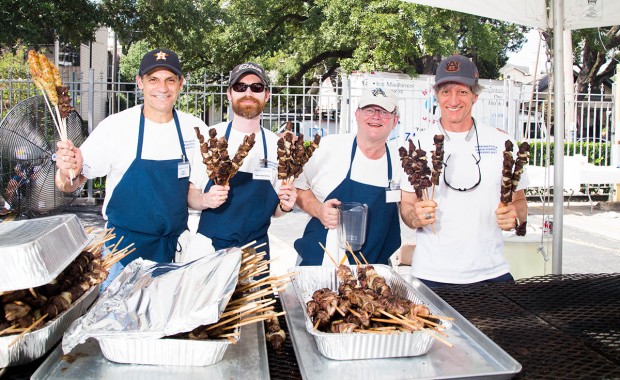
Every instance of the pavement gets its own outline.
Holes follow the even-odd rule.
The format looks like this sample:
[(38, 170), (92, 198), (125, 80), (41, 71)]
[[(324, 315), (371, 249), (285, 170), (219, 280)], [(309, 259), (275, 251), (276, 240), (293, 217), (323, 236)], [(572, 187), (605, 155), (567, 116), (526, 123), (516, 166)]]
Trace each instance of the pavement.
[[(563, 219), (562, 273), (620, 273), (620, 204), (604, 202), (596, 204), (591, 213), (589, 203), (571, 201), (570, 205), (565, 203)], [(527, 266), (523, 272), (527, 276), (552, 273), (551, 260), (544, 260), (552, 257), (552, 240), (550, 235), (543, 233), (543, 222), (553, 215), (553, 205), (534, 202), (529, 202), (527, 241), (513, 243), (512, 237), (507, 237), (507, 247), (515, 247), (518, 252), (516, 266)], [(275, 274), (285, 273), (290, 267), (295, 266), (298, 258), (293, 246), (294, 241), (301, 236), (308, 219), (307, 213), (297, 209), (281, 218), (273, 218), (269, 233), (273, 261), (272, 270)], [(101, 204), (95, 205), (75, 205), (67, 207), (62, 213), (75, 213), (85, 227), (102, 228), (104, 224), (101, 215)], [(415, 232), (403, 225), (401, 229), (403, 243), (415, 244)], [(20, 219), (12, 213), (0, 218), (1, 223)], [(408, 273), (408, 267), (401, 265), (398, 269), (400, 273)], [(396, 257), (393, 263), (396, 267), (399, 263)]]

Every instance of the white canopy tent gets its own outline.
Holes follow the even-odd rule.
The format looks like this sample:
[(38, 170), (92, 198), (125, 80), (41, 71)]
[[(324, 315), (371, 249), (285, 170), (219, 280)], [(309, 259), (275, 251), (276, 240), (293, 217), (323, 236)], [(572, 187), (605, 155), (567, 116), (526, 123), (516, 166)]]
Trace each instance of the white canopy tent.
[[(402, 0), (408, 2), (452, 10), (527, 26), (543, 30), (552, 28), (554, 32), (553, 47), (554, 78), (564, 78), (564, 49), (563, 36), (565, 30), (583, 29), (615, 25), (620, 25), (620, 0), (552, 0), (550, 10), (546, 6), (546, 0), (521, 0), (501, 1), (479, 0)], [(552, 271), (556, 274), (562, 273), (563, 206), (563, 192), (554, 192), (553, 213), (555, 227), (553, 231), (553, 250)], [(563, 80), (554, 80), (554, 118), (555, 122), (554, 135), (554, 142), (556, 146), (563, 146), (564, 138), (565, 88)], [(556, 149), (554, 153), (554, 186), (562, 190), (564, 169), (562, 149)]]

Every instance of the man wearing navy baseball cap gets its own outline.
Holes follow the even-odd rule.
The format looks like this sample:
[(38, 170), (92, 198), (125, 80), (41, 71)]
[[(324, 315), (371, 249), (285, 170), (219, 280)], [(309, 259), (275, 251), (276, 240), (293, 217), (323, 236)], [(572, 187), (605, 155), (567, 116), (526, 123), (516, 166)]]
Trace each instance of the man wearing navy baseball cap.
[[(416, 136), (417, 141), (424, 151), (434, 153), (428, 160), (439, 160), (441, 170), (439, 183), (433, 187), (433, 199), (416, 196), (413, 186), (407, 181), (402, 181), (401, 216), (406, 225), (417, 230), (415, 251), (412, 264), (412, 274), (433, 289), (450, 284), (460, 284), (513, 281), (509, 266), (503, 255), (503, 232), (516, 229), (525, 230), (527, 214), (527, 206), (524, 190), (528, 183), (526, 172), (512, 193), (512, 201), (506, 205), (500, 201), (505, 146), (509, 140), (516, 147), (515, 141), (505, 132), (478, 122), (472, 116), (473, 107), (483, 89), (479, 82), (478, 69), (470, 59), (461, 55), (452, 55), (441, 61), (436, 71), (434, 89), (441, 112), (441, 117), (436, 123)], [(438, 146), (442, 153), (436, 153)]]
[[(102, 212), (108, 228), (114, 228), (116, 238), (106, 244), (110, 246), (123, 238), (121, 249), (127, 244), (134, 244), (135, 252), (122, 260), (124, 265), (139, 257), (159, 262), (172, 262), (180, 235), (187, 229), (188, 213), (187, 194), (189, 186), (189, 159), (193, 155), (195, 127), (201, 127), (206, 134), (206, 124), (201, 120), (174, 108), (183, 84), (181, 64), (176, 53), (166, 48), (157, 48), (146, 53), (142, 59), (136, 79), (137, 84), (143, 95), (144, 103), (107, 117), (94, 130), (81, 147), (75, 147), (71, 141), (58, 143), (56, 185), (62, 191), (73, 192), (89, 178), (107, 177), (105, 197)], [(121, 266), (111, 269), (109, 278), (113, 278)], [(76, 178), (70, 173), (80, 173)]]

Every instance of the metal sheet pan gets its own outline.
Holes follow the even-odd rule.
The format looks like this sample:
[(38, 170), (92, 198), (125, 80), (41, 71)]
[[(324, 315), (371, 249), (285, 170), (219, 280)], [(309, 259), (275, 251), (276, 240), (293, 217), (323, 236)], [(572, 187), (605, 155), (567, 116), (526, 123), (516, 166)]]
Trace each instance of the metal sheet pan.
[(32, 288), (49, 283), (55, 278), (75, 259), (90, 240), (76, 215), (72, 214), (60, 215), (0, 224), (0, 292)]
[(54, 320), (48, 322), (41, 328), (32, 332), (28, 333), (21, 337), (19, 341), (9, 348), (8, 346), (12, 343), (17, 335), (11, 335), (0, 337), (0, 367), (10, 366), (28, 363), (33, 361), (41, 357), (53, 347), (56, 343), (62, 339), (63, 334), (70, 324), (84, 313), (97, 297), (99, 291), (100, 285), (96, 285), (84, 294), (67, 310)]
[[(397, 333), (388, 335), (356, 333), (338, 334), (322, 332), (314, 329), (311, 319), (306, 315), (306, 329), (314, 338), (320, 353), (329, 358), (337, 360), (368, 359), (415, 356), (426, 354), (436, 341), (431, 335), (421, 331), (410, 333)], [(307, 302), (311, 299), (314, 292), (319, 289), (327, 288), (337, 291), (338, 283), (333, 267), (317, 266), (309, 266), (305, 267), (293, 267), (288, 271), (298, 273), (292, 280), (293, 287), (303, 310)], [(385, 265), (373, 265), (378, 274), (384, 278), (394, 294), (418, 304), (424, 303), (402, 277)], [(446, 328), (445, 332), (449, 333), (451, 322), (442, 320), (441, 324)], [(356, 266), (351, 266), (353, 276), (358, 275)], [(430, 307), (431, 314), (436, 314), (436, 310)]]
[(263, 324), (257, 323), (241, 327), (241, 337), (236, 345), (231, 345), (226, 351), (222, 360), (215, 364), (203, 367), (189, 366), (159, 366), (115, 363), (105, 359), (96, 340), (90, 338), (86, 343), (76, 346), (69, 355), (70, 360), (61, 360), (62, 352), (61, 348), (57, 347), (30, 378), (34, 380), (52, 379), (77, 380), (91, 379), (108, 380), (130, 379), (135, 380), (157, 380), (172, 379), (176, 380), (215, 379), (269, 379), (269, 372)]
[(341, 361), (328, 359), (320, 353), (311, 334), (306, 330), (305, 313), (291, 285), (280, 296), (283, 308), (287, 312), (286, 318), (301, 373), (304, 379), (309, 379), (344, 378), (360, 380), (367, 379), (427, 379), (470, 378), (509, 379), (521, 371), (521, 365), (433, 292), (415, 278), (410, 278), (408, 282), (423, 301), (433, 309), (444, 315), (454, 317), (448, 340), (455, 346), (451, 348), (438, 342), (424, 355), (412, 357)]

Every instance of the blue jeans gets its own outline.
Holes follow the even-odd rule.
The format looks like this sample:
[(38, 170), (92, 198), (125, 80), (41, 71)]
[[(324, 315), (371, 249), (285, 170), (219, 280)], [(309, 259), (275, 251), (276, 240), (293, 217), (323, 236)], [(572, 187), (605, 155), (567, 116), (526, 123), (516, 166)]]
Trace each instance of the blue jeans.
[[(466, 285), (478, 285), (490, 283), (510, 282), (514, 282), (514, 277), (509, 273), (507, 273), (502, 275), (495, 278), (485, 280), (478, 282), (472, 283)], [(457, 284), (438, 282), (422, 279), (418, 279), (423, 283), (431, 289), (435, 289), (447, 286), (463, 285), (465, 284)]]

